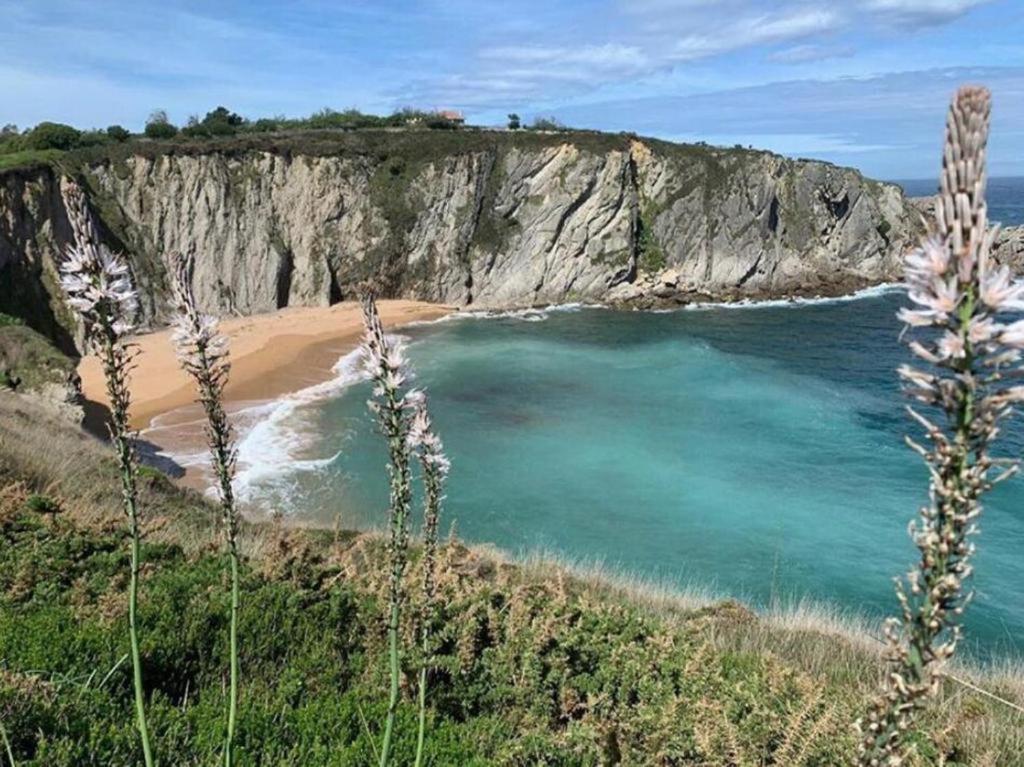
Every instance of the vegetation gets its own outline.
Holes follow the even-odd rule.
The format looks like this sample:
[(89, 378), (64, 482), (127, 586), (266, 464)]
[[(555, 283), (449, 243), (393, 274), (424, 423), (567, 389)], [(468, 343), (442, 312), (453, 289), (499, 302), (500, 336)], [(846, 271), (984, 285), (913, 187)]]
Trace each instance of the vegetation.
[(554, 117), (545, 117), (539, 116), (534, 118), (529, 127), (530, 130), (543, 131), (555, 131), (564, 130), (564, 126)]
[(238, 623), (240, 603), (240, 561), (239, 540), (240, 518), (236, 505), (232, 483), (235, 475), (237, 453), (231, 426), (224, 408), (223, 393), (228, 380), (230, 366), (226, 338), (219, 333), (216, 319), (199, 313), (192, 287), (192, 257), (177, 256), (171, 265), (173, 269), (173, 293), (176, 312), (174, 342), (182, 369), (192, 378), (207, 421), (206, 431), (211, 460), (217, 480), (225, 546), (230, 568), (229, 671), (229, 698), (224, 750), (224, 765), (230, 767), (234, 764), (234, 745), (238, 709), (239, 675)]
[(917, 402), (909, 413), (924, 430), (927, 447), (909, 441), (927, 464), (930, 476), (929, 501), (910, 533), (922, 557), (905, 582), (896, 582), (901, 615), (886, 626), (890, 667), (882, 692), (863, 723), (859, 765), (904, 765), (908, 731), (921, 710), (940, 687), (943, 667), (952, 658), (961, 637), (960, 620), (971, 598), (970, 580), (974, 547), (970, 540), (982, 511), (981, 499), (993, 484), (1017, 471), (1016, 461), (992, 457), (1001, 422), (1010, 416), (1014, 405), (1024, 400), (1024, 390), (1011, 384), (1021, 372), (1017, 367), (1024, 344), (1024, 322), (1002, 323), (1007, 314), (1018, 312), (1024, 301), (1024, 283), (1012, 283), (1008, 267), (993, 264), (985, 198), (986, 176), (985, 158), (991, 97), (985, 88), (962, 87), (950, 108), (943, 156), (941, 192), (932, 237), (907, 258), (907, 291), (916, 308), (901, 310), (900, 317), (910, 328), (929, 328), (929, 335), (909, 342), (919, 364), (900, 368), (907, 393)]
[(3, 377), (3, 386), (24, 392), (38, 391), (49, 385), (64, 386), (74, 376), (75, 362), (59, 352), (47, 338), (8, 315), (0, 315), (0, 373)]
[[(385, 535), (296, 530), (242, 523), (232, 497), (234, 446), (221, 399), (229, 367), (215, 323), (195, 310), (187, 261), (176, 271), (177, 341), (184, 368), (195, 379), (207, 420), (231, 578), (225, 589), (222, 557), (215, 553), (213, 509), (194, 494), (176, 490), (157, 471), (140, 471), (129, 421), (130, 320), (138, 304), (125, 264), (102, 245), (81, 190), (69, 181), (61, 183), (74, 243), (61, 269), (63, 288), (103, 366), (110, 402), (112, 457), (83, 435), (33, 412), (33, 406), (10, 392), (0, 396), (0, 730), (11, 766), (146, 762), (255, 764), (502, 764), (831, 765), (848, 763), (855, 752), (862, 766), (1024, 764), (1023, 671), (958, 671), (976, 680), (966, 683), (948, 673), (969, 593), (971, 534), (996, 461), (988, 453), (1001, 421), (1024, 393), (1004, 383), (1001, 366), (1018, 364), (1024, 344), (1024, 320), (1003, 326), (995, 313), (1024, 307), (1024, 286), (990, 265), (983, 190), (989, 95), (968, 88), (950, 114), (937, 236), (907, 259), (914, 309), (901, 313), (905, 323), (933, 331), (910, 348), (930, 366), (900, 370), (910, 394), (930, 409), (927, 416), (911, 411), (932, 447), (914, 446), (929, 464), (932, 497), (913, 536), (922, 560), (898, 594), (903, 616), (888, 626), (885, 656), (858, 634), (803, 614), (760, 618), (735, 603), (710, 604), (634, 588), (545, 563), (527, 565), (436, 538), (447, 464), (421, 392), (410, 388), (400, 345), (385, 333), (371, 297), (364, 302), (363, 364), (374, 385), (373, 410), (388, 444), (391, 493)], [(386, 194), (417, 166), (391, 146), (376, 165), (375, 195)], [(409, 542), (415, 458), (419, 459), (425, 503), (423, 546)], [(241, 125), (241, 118), (221, 107), (187, 126), (214, 137)], [(658, 266), (646, 205), (637, 226), (645, 269)], [(73, 139), (63, 126), (47, 126), (37, 144), (46, 151)], [(389, 224), (408, 217), (409, 196), (394, 195)], [(244, 696), (239, 696), (241, 656), (247, 671)], [(711, 158), (704, 173), (728, 173)], [(19, 334), (24, 327), (6, 322), (0, 331)], [(864, 710), (859, 735), (849, 724)], [(149, 125), (170, 125), (157, 113)]]
[(165, 111), (161, 110), (157, 110), (152, 113), (146, 123), (144, 133), (147, 138), (156, 139), (169, 139), (175, 137), (178, 132), (178, 128), (171, 123)]
[[(855, 744), (849, 724), (869, 699), (880, 672), (877, 651), (842, 623), (805, 611), (758, 618), (735, 603), (710, 604), (659, 589), (537, 561), (519, 563), (450, 540), (439, 545), (436, 615), (425, 750), (433, 765), (589, 765), (618, 760), (621, 764), (717, 764), (845, 765)], [(42, 414), (26, 401), (0, 398), (0, 659), (0, 708), (19, 766), (136, 764), (142, 757), (132, 717), (132, 688), (124, 621), (126, 558), (116, 465), (103, 446)], [(242, 526), (242, 605), (239, 640), (246, 674), (238, 725), (238, 765), (374, 765), (388, 688), (386, 634), (381, 617), (388, 599), (386, 542), (376, 535), (249, 524)], [(146, 690), (154, 749), (180, 765), (209, 765), (221, 757), (226, 686), (228, 593), (224, 587), (218, 513), (195, 492), (178, 489), (155, 472), (140, 482), (139, 497), (148, 519), (142, 554), (147, 566), (140, 612)], [(985, 697), (946, 682), (941, 702), (915, 724), (916, 765), (1024, 764), (1024, 735), (1018, 715)], [(397, 713), (394, 763), (414, 763), (418, 705), (404, 694)], [(1024, 704), (1024, 675), (1007, 670), (973, 681)], [(25, 508), (33, 492), (47, 492), (64, 510), (53, 519)], [(413, 546), (406, 587), (413, 591), (421, 577), (421, 551)], [(403, 680), (409, 684), (419, 671), (418, 654), (404, 657)], [(405, 646), (417, 646), (409, 624)]]
[(400, 128), (455, 129), (459, 124), (440, 113), (406, 108), (385, 117), (366, 114), (352, 108), (341, 112), (326, 108), (306, 118), (290, 119), (282, 116), (251, 121), (223, 106), (218, 106), (203, 117), (192, 116), (181, 130), (172, 123), (164, 110), (156, 110), (147, 118), (142, 136), (136, 136), (120, 125), (113, 125), (104, 130), (82, 131), (68, 125), (46, 122), (20, 133), (16, 125), (9, 124), (0, 129), (0, 168), (20, 166), (37, 157), (46, 158), (41, 152), (60, 152), (126, 142), (141, 138), (162, 141), (173, 140), (197, 140), (248, 134), (258, 134), (315, 130), (351, 130), (375, 128)]
[(102, 243), (83, 193), (75, 183), (64, 182), (61, 189), (73, 236), (72, 245), (61, 267), (61, 281), (70, 305), (78, 312), (84, 328), (88, 346), (96, 353), (102, 366), (110, 408), (109, 431), (117, 458), (121, 484), (123, 510), (128, 522), (130, 553), (127, 623), (133, 674), (133, 688), (137, 723), (144, 762), (149, 767), (155, 764), (151, 747), (145, 707), (138, 619), (138, 595), (141, 570), (141, 525), (138, 498), (138, 460), (134, 433), (129, 425), (131, 397), (127, 379), (134, 362), (134, 350), (126, 340), (137, 305), (137, 295), (127, 276), (128, 269), (122, 258), (112, 253)]

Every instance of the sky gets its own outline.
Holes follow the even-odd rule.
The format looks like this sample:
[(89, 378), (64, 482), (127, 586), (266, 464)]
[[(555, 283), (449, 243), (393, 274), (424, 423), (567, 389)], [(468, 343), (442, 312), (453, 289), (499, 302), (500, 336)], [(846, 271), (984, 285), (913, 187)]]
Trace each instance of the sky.
[(222, 105), (251, 118), (277, 115), (304, 116), (324, 107), (386, 113), (405, 106), (461, 109), (471, 124), (503, 125), (507, 114), (553, 116), (569, 126), (637, 133), (672, 140), (746, 145), (853, 166), (885, 180), (936, 176), (946, 106), (958, 83), (988, 84), (995, 98), (989, 169), (996, 176), (1024, 175), (1024, 0), (515, 0), (295, 0), (152, 1), (0, 0), (0, 122), (26, 127), (47, 119), (86, 128), (119, 124), (138, 130), (153, 109), (163, 109), (178, 123)]

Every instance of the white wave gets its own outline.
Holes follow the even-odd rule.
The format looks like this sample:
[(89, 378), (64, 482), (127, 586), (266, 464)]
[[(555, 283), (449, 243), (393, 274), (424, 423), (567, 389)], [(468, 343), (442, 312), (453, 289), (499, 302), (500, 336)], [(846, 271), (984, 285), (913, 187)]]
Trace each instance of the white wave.
[(578, 302), (564, 303), (541, 307), (531, 307), (505, 310), (495, 309), (472, 310), (453, 312), (436, 319), (411, 322), (402, 327), (426, 326), (465, 320), (483, 320), (508, 319), (529, 322), (538, 322), (547, 320), (551, 314), (576, 312), (585, 309), (605, 309), (609, 307), (601, 304), (590, 304)]
[(827, 297), (822, 296), (808, 297), (796, 297), (779, 299), (755, 300), (746, 299), (733, 302), (704, 302), (690, 304), (677, 308), (650, 310), (654, 313), (667, 313), (679, 311), (689, 311), (724, 308), (729, 309), (756, 309), (763, 308), (796, 307), (841, 303), (890, 294), (904, 290), (902, 283), (883, 283), (878, 285), (865, 288), (846, 295)]
[[(282, 511), (288, 511), (298, 475), (323, 469), (337, 459), (340, 453), (322, 457), (308, 457), (308, 447), (316, 431), (315, 412), (310, 406), (337, 396), (350, 386), (366, 378), (360, 367), (362, 353), (357, 349), (340, 358), (332, 368), (333, 376), (328, 380), (273, 399), (245, 403), (231, 409), (230, 416), (237, 435), (237, 472), (233, 485), (239, 502), (261, 504), (271, 501)], [(193, 432), (182, 448), (172, 447), (159, 453), (185, 468), (205, 468), (209, 460), (207, 451), (194, 449), (205, 418), (192, 419), (190, 410), (182, 409), (156, 417), (143, 434), (158, 443), (161, 433), (173, 432), (180, 441), (182, 432)], [(408, 340), (401, 336), (393, 336), (402, 344)], [(207, 494), (215, 492), (211, 485)]]
[(360, 368), (361, 352), (357, 349), (341, 357), (332, 369), (334, 376), (327, 381), (307, 387), (274, 400), (263, 402), (239, 411), (235, 415), (240, 435), (237, 443), (238, 469), (234, 484), (237, 497), (244, 503), (257, 501), (274, 485), (280, 483), (290, 487), (295, 475), (324, 468), (337, 459), (340, 453), (318, 458), (302, 457), (317, 426), (312, 420), (311, 405), (337, 396), (353, 384), (366, 378)]

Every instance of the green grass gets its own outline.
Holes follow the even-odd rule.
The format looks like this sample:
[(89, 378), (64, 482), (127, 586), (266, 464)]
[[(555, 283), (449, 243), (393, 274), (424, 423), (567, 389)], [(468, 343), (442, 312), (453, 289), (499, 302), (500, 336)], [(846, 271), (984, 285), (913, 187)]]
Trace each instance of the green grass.
[[(455, 542), (442, 550), (437, 664), (430, 678), (428, 750), (433, 765), (749, 764), (844, 765), (853, 745), (850, 725), (873, 692), (879, 669), (876, 655), (839, 626), (807, 611), (760, 618), (736, 603), (710, 604), (542, 561), (518, 562)], [(115, 468), (103, 445), (55, 422), (15, 395), (0, 395), (0, 705), (19, 765), (137, 764), (139, 756), (124, 625), (127, 550)], [(242, 688), (238, 744), (240, 765), (371, 765), (387, 696), (383, 605), (387, 587), (385, 546), (378, 536), (250, 524), (243, 529)], [(213, 764), (223, 740), (228, 616), (217, 512), (196, 494), (178, 489), (160, 472), (146, 471), (140, 484), (147, 538), (141, 602), (142, 649), (154, 745), (163, 764)], [(953, 688), (922, 722), (916, 764), (1022, 764), (1021, 723), (988, 699)], [(398, 715), (396, 764), (411, 763), (416, 730), (414, 634), (406, 625), (405, 690)], [(1024, 699), (1020, 673), (984, 678), (999, 694)], [(39, 513), (33, 494), (62, 509), (58, 514)], [(413, 594), (420, 574), (415, 560), (408, 575)]]
[(66, 153), (59, 150), (25, 150), (6, 154), (0, 153), (0, 171), (30, 169), (49, 166)]
[(0, 369), (9, 385), (21, 391), (37, 390), (48, 384), (64, 385), (73, 373), (75, 366), (74, 362), (57, 350), (45, 336), (22, 324), (19, 319), (0, 314)]

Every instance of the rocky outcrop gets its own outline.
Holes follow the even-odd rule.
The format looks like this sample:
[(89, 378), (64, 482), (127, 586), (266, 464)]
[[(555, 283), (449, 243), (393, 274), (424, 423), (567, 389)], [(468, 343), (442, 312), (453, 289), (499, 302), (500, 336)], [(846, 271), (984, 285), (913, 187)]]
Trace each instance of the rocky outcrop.
[[(537, 135), (469, 132), (438, 140), (428, 135), (336, 137), (330, 147), (257, 143), (199, 151), (138, 145), (120, 155), (82, 160), (78, 170), (111, 245), (127, 253), (143, 297), (142, 322), (161, 323), (166, 316), (164, 255), (177, 250), (196, 253), (195, 290), (204, 309), (219, 314), (263, 312), (287, 305), (321, 305), (354, 295), (360, 282), (371, 277), (385, 294), (485, 307), (540, 304), (576, 300), (646, 303), (841, 292), (896, 277), (901, 251), (918, 235), (917, 217), (896, 186), (869, 181), (853, 170), (741, 149), (725, 150), (597, 134)], [(0, 310), (20, 316), (67, 347), (77, 337), (55, 288), (54, 266), (69, 238), (54, 171), (45, 169), (0, 174)]]
[(0, 392), (15, 392), (33, 400), (49, 414), (74, 423), (81, 423), (84, 417), (83, 402), (75, 360), (58, 351), (45, 336), (30, 328), (19, 324), (0, 324)]

